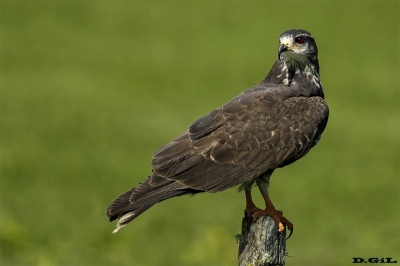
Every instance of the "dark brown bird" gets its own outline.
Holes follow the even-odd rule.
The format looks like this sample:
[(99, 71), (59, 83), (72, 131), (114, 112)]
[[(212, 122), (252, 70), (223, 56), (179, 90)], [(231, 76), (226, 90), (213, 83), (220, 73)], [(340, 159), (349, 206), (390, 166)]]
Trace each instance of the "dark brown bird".
[[(243, 92), (221, 107), (202, 117), (189, 126), (187, 130), (170, 143), (157, 150), (153, 155), (151, 176), (135, 187), (121, 195), (111, 203), (106, 212), (110, 222), (118, 218), (116, 232), (155, 204), (173, 197), (204, 192), (219, 192), (238, 185), (245, 190), (246, 200), (246, 213), (256, 219), (264, 214), (271, 215), (278, 225), (278, 229), (281, 233), (286, 225), (290, 231), (294, 226), (273, 205), (268, 195), (269, 179), (274, 170), (292, 163), (307, 154), (309, 150), (317, 144), (326, 126), (328, 118), (328, 107), (325, 101), (319, 74), (318, 52), (314, 37), (306, 30), (294, 29), (282, 33), (279, 38), (278, 58), (267, 76), (262, 82)], [(263, 211), (254, 205), (251, 195), (251, 188), (255, 181), (265, 201), (266, 207)]]

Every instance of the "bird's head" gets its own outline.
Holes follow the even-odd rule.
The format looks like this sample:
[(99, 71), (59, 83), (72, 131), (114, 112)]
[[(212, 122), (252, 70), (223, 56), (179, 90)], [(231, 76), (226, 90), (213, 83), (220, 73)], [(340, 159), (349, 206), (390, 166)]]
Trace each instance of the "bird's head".
[(313, 63), (318, 65), (318, 58), (317, 60), (318, 52), (317, 47), (314, 39), (310, 33), (304, 30), (298, 29), (294, 29), (283, 32), (278, 39), (280, 43), (278, 51), (278, 59), (282, 61), (286, 64), (290, 66), (296, 67), (301, 67), (308, 64)]

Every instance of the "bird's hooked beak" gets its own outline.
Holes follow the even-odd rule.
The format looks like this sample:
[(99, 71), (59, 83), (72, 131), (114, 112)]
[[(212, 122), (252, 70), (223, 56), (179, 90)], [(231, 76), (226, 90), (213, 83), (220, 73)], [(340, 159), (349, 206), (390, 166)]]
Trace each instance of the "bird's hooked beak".
[(280, 54), (288, 50), (289, 48), (288, 46), (284, 44), (280, 44), (278, 51), (278, 59), (281, 59), (280, 55), (282, 55)]

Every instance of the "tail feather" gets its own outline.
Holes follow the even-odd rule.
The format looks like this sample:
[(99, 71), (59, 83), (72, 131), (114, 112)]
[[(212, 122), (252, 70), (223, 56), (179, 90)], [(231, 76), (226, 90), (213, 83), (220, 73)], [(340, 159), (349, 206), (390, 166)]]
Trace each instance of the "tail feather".
[[(185, 187), (181, 184), (175, 181), (162, 178), (156, 176), (147, 178), (146, 180), (130, 190), (122, 194), (109, 205), (106, 213), (110, 221), (118, 219), (117, 227), (112, 233), (116, 233), (118, 230), (126, 225), (145, 211), (157, 203), (165, 200), (174, 197), (186, 194), (195, 194), (202, 191), (198, 191)], [(157, 180), (157, 183), (152, 181)]]

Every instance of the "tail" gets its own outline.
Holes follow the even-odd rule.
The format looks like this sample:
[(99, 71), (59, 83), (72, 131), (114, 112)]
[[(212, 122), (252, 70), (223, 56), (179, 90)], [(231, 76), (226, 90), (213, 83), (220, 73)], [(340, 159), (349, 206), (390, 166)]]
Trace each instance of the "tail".
[(126, 225), (145, 211), (157, 203), (173, 197), (188, 194), (194, 194), (202, 192), (185, 187), (181, 184), (173, 180), (169, 180), (155, 175), (153, 175), (132, 189), (122, 194), (109, 205), (106, 213), (110, 221), (118, 219), (117, 227), (112, 233), (116, 233), (118, 230)]

